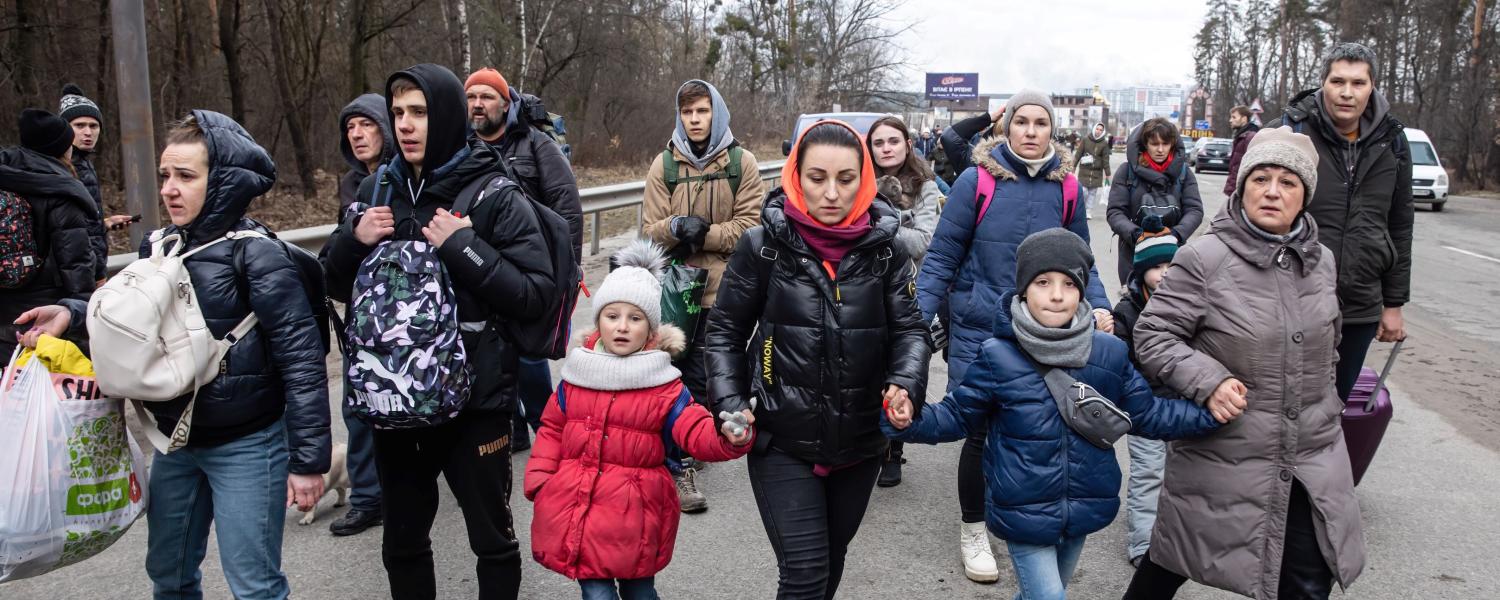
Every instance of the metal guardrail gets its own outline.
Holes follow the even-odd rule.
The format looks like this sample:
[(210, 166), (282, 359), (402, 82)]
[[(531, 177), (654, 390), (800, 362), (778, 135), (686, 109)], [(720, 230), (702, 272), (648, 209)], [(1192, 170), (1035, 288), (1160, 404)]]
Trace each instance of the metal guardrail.
[[(646, 182), (638, 181), (589, 188), (579, 191), (583, 214), (589, 217), (591, 226), (590, 255), (598, 254), (600, 246), (601, 213), (612, 210), (636, 207), (636, 230), (640, 228), (643, 217), (643, 199)], [(313, 252), (318, 252), (334, 230), (334, 223), (285, 231), (276, 233), (279, 238)], [(133, 253), (113, 255), (109, 257), (108, 268), (111, 274), (120, 271), (138, 256)], [(759, 175), (764, 181), (778, 178), (785, 160), (760, 165)]]

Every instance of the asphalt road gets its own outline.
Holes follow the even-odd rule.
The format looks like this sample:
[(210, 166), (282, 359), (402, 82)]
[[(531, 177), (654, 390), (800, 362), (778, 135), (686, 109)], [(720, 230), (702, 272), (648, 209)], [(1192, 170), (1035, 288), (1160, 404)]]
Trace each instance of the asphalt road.
[[(1454, 197), (1444, 213), (1418, 212), (1414, 297), (1406, 312), (1411, 339), (1391, 381), (1398, 411), (1378, 458), (1358, 491), (1369, 550), (1368, 568), (1344, 597), (1366, 599), (1500, 599), (1500, 571), (1492, 566), (1500, 526), (1495, 505), (1500, 491), (1500, 407), (1487, 396), (1500, 382), (1500, 335), (1492, 324), (1491, 309), (1500, 299), (1500, 201)], [(908, 446), (905, 483), (893, 489), (877, 489), (860, 533), (851, 547), (840, 597), (867, 599), (956, 599), (1009, 597), (1016, 592), (1008, 562), (1002, 560), (1002, 580), (996, 585), (974, 584), (963, 577), (957, 553), (957, 505), (954, 479), (959, 443), (939, 446)], [(674, 561), (658, 578), (658, 589), (667, 598), (740, 599), (774, 597), (776, 566), (749, 489), (744, 462), (711, 465), (698, 479), (712, 506), (704, 515), (684, 515)], [(297, 526), (298, 512), (288, 511), (283, 561), (297, 598), (377, 598), (389, 595), (379, 556), (380, 529), (349, 538), (333, 538), (325, 527), (339, 513), (325, 497), (314, 526)], [(0, 585), (2, 599), (147, 598), (151, 585), (143, 571), (146, 526), (142, 523), (108, 551), (83, 563), (37, 578)], [(1124, 557), (1124, 530), (1119, 521), (1090, 537), (1070, 590), (1075, 598), (1118, 598), (1133, 572)], [(462, 519), (455, 504), (446, 495), (433, 534), (441, 598), (473, 598), (476, 587)], [(522, 598), (577, 598), (576, 584), (531, 562), (526, 546), (532, 505), (518, 494), (511, 501), (526, 558)], [(1115, 290), (1113, 242), (1101, 218), (1092, 222), (1093, 242), (1108, 289)], [(207, 597), (228, 598), (213, 539), (203, 569)], [(1210, 215), (1220, 208), (1222, 175), (1200, 175)], [(1189, 583), (1180, 599), (1220, 599), (1234, 596)], [(596, 284), (605, 270), (602, 255), (588, 260), (589, 283)], [(946, 367), (935, 361), (929, 390), (944, 389)], [(1368, 364), (1383, 364), (1384, 346), (1378, 344)], [(619, 247), (624, 239), (609, 239), (606, 248)], [(513, 459), (519, 471), (525, 455)]]

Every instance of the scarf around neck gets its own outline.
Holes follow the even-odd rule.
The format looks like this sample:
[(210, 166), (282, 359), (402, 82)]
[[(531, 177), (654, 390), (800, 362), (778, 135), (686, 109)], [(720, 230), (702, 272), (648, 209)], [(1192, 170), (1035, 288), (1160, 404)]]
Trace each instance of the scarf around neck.
[(840, 262), (873, 227), (873, 218), (868, 214), (846, 226), (829, 226), (818, 222), (805, 212), (793, 207), (785, 212), (793, 227), (813, 252), (821, 261), (830, 278), (836, 280), (837, 267)]
[(1092, 309), (1086, 300), (1080, 300), (1075, 316), (1068, 326), (1059, 328), (1047, 327), (1035, 319), (1020, 296), (1012, 296), (1011, 304), (1012, 328), (1019, 343), (1023, 350), (1042, 365), (1065, 368), (1080, 368), (1086, 365), (1092, 349), (1093, 327)]
[(681, 372), (672, 365), (670, 354), (660, 350), (644, 350), (625, 356), (617, 356), (606, 351), (581, 346), (572, 349), (564, 362), (561, 375), (564, 381), (583, 388), (604, 391), (619, 391), (654, 388), (666, 384), (681, 377)]
[(1172, 163), (1175, 152), (1170, 152), (1162, 163), (1158, 163), (1152, 159), (1148, 151), (1141, 154), (1143, 164), (1156, 172), (1165, 174), (1168, 168)]
[(1304, 228), (1303, 219), (1305, 215), (1298, 215), (1294, 222), (1294, 228), (1288, 233), (1284, 235), (1269, 232), (1257, 226), (1249, 218), (1247, 213), (1241, 205), (1240, 210), (1240, 215), (1249, 230), (1258, 237), (1269, 242), (1280, 244), (1285, 244), (1298, 239), (1301, 235)]
[(1052, 160), (1056, 153), (1056, 149), (1049, 144), (1047, 147), (1047, 153), (1037, 159), (1027, 159), (1022, 157), (1013, 151), (1009, 153), (1025, 166), (1030, 177), (1036, 177), (1040, 170), (1046, 166), (1048, 162)]

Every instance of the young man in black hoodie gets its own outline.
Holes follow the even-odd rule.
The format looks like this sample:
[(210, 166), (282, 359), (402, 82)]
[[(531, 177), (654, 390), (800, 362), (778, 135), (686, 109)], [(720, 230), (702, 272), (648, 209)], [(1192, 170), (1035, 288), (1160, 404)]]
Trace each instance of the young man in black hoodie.
[[(345, 209), (357, 200), (360, 183), (383, 164), (388, 163), (395, 153), (395, 140), (387, 113), (385, 98), (381, 94), (367, 93), (355, 98), (340, 113), (341, 153), (351, 169), (340, 179), (339, 193), (340, 209), (335, 220), (342, 220)], [(381, 493), (374, 455), (374, 442), (371, 428), (354, 414), (350, 405), (344, 402), (343, 417), (348, 432), (347, 469), (352, 487), (349, 498), (350, 511), (329, 525), (330, 532), (338, 536), (353, 535), (382, 524), (380, 505)]]
[(377, 429), (374, 434), (384, 516), (383, 557), (393, 599), (435, 598), (436, 586), (429, 533), (438, 507), (436, 478), (442, 473), (464, 513), (470, 544), (476, 556), (479, 599), (517, 598), (522, 565), (508, 503), (511, 481), (509, 443), (516, 391), (517, 349), (500, 336), (499, 323), (506, 320), (539, 319), (557, 290), (549, 252), (536, 213), (518, 194), (485, 194), (483, 203), (470, 200), (471, 214), (454, 215), (452, 208), (472, 182), (499, 174), (500, 155), (468, 132), (462, 84), (452, 72), (438, 65), (422, 64), (391, 75), (386, 86), (386, 101), (400, 151), (387, 168), (364, 180), (357, 195), (367, 203), (378, 189), (390, 191), (390, 203), (348, 214), (330, 238), (325, 263), (329, 293), (334, 299), (348, 302), (360, 263), (384, 240), (423, 240), (433, 245), (456, 295), (463, 346), (473, 373), (470, 395), (457, 417), (436, 426), (405, 429)]
[[(102, 133), (102, 113), (96, 103), (84, 96), (82, 90), (77, 85), (70, 83), (63, 87), (58, 116), (68, 123), (74, 132), (73, 147), (70, 161), (78, 178), (87, 190), (101, 215), (104, 210), (98, 174), (91, 161)], [(89, 235), (91, 244), (96, 256), (95, 279), (101, 281), (106, 277), (108, 253), (107, 231), (130, 224), (130, 217), (125, 215), (115, 215), (102, 218), (100, 226)]]

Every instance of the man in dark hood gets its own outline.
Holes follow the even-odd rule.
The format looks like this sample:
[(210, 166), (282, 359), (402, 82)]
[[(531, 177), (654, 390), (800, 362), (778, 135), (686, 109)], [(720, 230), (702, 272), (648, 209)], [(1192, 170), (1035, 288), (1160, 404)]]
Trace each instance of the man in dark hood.
[(341, 141), (340, 145), (341, 153), (351, 168), (339, 181), (340, 212), (356, 200), (359, 185), (365, 177), (377, 170), (378, 166), (389, 161), (396, 152), (396, 145), (383, 95), (368, 92), (356, 98), (343, 108), (339, 118)]
[(1390, 115), (1390, 105), (1376, 87), (1376, 56), (1370, 49), (1355, 43), (1335, 44), (1323, 61), (1322, 87), (1302, 92), (1291, 101), (1284, 115), (1268, 128), (1288, 125), (1311, 138), (1319, 155), (1318, 184), (1304, 209), (1316, 220), (1320, 242), (1334, 254), (1338, 269), (1337, 290), (1343, 319), (1335, 383), (1341, 398), (1348, 398), (1372, 341), (1392, 342), (1406, 338), (1401, 307), (1409, 300), (1414, 218), (1412, 195), (1412, 162), (1402, 123)]
[[(399, 152), (383, 167), (362, 182), (356, 203), (330, 237), (324, 261), (329, 296), (348, 303), (364, 259), (386, 240), (424, 241), (432, 245), (453, 288), (465, 361), (473, 366), (470, 395), (457, 415), (442, 424), (404, 429), (378, 429), (373, 432), (382, 496), (384, 561), (393, 598), (432, 598), (436, 596), (433, 556), (429, 535), (438, 501), (436, 479), (442, 473), (464, 513), (470, 545), (479, 562), (476, 569), (480, 598), (517, 598), (522, 565), (509, 508), (511, 419), (515, 406), (518, 349), (500, 334), (502, 321), (538, 320), (559, 290), (537, 213), (514, 187), (493, 186), (501, 158), (490, 146), (469, 135), (462, 84), (452, 72), (438, 65), (421, 64), (393, 74), (387, 81), (385, 99)], [(453, 214), (454, 205), (465, 200), (471, 208), (467, 214)]]

